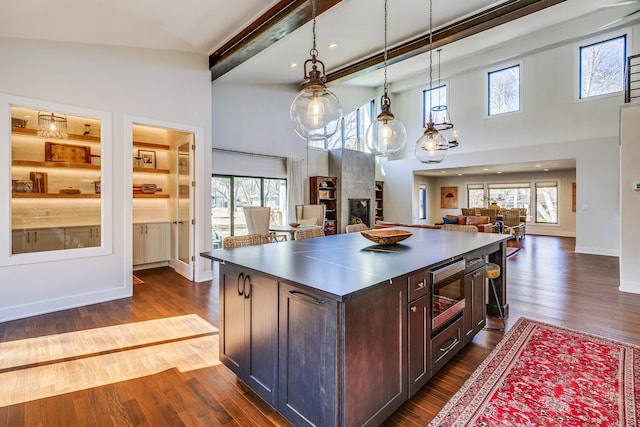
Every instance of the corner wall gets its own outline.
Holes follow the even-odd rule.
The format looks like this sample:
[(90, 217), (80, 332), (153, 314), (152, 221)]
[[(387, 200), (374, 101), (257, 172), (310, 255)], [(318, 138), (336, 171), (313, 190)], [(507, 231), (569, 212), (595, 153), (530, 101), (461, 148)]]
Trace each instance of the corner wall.
[[(0, 93), (53, 102), (109, 112), (112, 116), (113, 188), (113, 203), (111, 207), (113, 248), (109, 255), (27, 265), (0, 266), (0, 322), (128, 296), (132, 295), (132, 202), (131, 145), (126, 143), (125, 116), (130, 115), (203, 129), (204, 138), (197, 142), (197, 153), (210, 152), (211, 119), (210, 76), (207, 56), (170, 51), (113, 47), (0, 38)], [(196, 205), (198, 236), (206, 236), (210, 222), (204, 207), (210, 198), (209, 185), (197, 186)], [(210, 182), (210, 156), (196, 155), (197, 182)], [(210, 239), (199, 237), (195, 255), (211, 246)], [(196, 276), (205, 274), (211, 263), (198, 259)], [(9, 144), (10, 128), (1, 126), (0, 144)], [(0, 171), (5, 177), (10, 175), (9, 159), (1, 159)], [(2, 216), (0, 222), (5, 228), (3, 235), (7, 239), (9, 219)], [(9, 117), (3, 117), (3, 123), (8, 123)]]

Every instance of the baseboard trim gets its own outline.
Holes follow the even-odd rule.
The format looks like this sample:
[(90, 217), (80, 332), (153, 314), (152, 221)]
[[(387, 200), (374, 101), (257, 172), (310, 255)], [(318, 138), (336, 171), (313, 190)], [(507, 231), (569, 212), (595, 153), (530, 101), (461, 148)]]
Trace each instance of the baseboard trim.
[(620, 283), (620, 287), (619, 288), (621, 292), (625, 292), (637, 294), (640, 294), (640, 282), (622, 281), (621, 279)]
[(599, 248), (576, 246), (573, 251), (577, 253), (597, 255), (610, 256), (619, 257), (620, 255), (619, 250)]
[(82, 294), (78, 294), (63, 298), (46, 300), (27, 304), (13, 306), (0, 309), (0, 322), (8, 321), (74, 308), (128, 297), (132, 297), (132, 287), (119, 285), (119, 287), (97, 292)]

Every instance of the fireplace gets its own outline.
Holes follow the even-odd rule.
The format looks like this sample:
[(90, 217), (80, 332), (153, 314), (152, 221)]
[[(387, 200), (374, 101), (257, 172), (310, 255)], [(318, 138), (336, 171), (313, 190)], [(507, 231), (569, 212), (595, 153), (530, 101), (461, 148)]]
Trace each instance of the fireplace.
[(349, 207), (349, 224), (357, 224), (362, 223), (368, 226), (366, 227), (371, 227), (370, 218), (370, 199), (348, 199)]

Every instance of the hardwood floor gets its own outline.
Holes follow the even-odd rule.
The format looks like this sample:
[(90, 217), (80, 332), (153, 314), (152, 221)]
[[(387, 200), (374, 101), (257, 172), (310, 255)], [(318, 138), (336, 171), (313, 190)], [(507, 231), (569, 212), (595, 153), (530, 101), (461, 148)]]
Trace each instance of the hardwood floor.
[[(134, 297), (0, 324), (0, 426), (288, 426), (287, 422), (253, 393), (242, 386), (228, 369), (206, 355), (217, 353), (218, 293), (216, 284), (189, 282), (168, 268), (135, 272), (146, 283), (135, 286)], [(521, 250), (507, 261), (509, 314), (507, 329), (521, 316), (594, 333), (640, 345), (640, 295), (618, 292), (619, 272), (617, 258), (572, 253), (576, 239), (528, 235), (524, 241), (509, 243), (523, 246)], [(502, 338), (502, 332), (482, 331), (420, 391), (385, 422), (384, 426), (425, 426)]]

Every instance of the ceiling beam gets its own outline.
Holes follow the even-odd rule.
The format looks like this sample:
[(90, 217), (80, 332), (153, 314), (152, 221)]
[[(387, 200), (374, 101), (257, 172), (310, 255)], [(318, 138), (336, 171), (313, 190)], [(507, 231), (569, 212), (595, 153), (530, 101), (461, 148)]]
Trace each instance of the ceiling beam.
[[(292, 32), (312, 19), (312, 2), (308, 0), (281, 0), (221, 47), (209, 56), (209, 66), (211, 73), (211, 80), (213, 81)], [(342, 1), (343, 0), (316, 0), (316, 15), (319, 15)]]
[[(433, 48), (436, 49), (448, 44), (539, 11), (567, 0), (508, 0), (503, 3), (436, 30), (432, 34)], [(327, 82), (335, 84), (357, 77), (384, 67), (384, 51), (351, 64), (335, 71), (327, 74)], [(430, 45), (428, 33), (387, 50), (387, 66), (396, 63), (429, 51)]]

